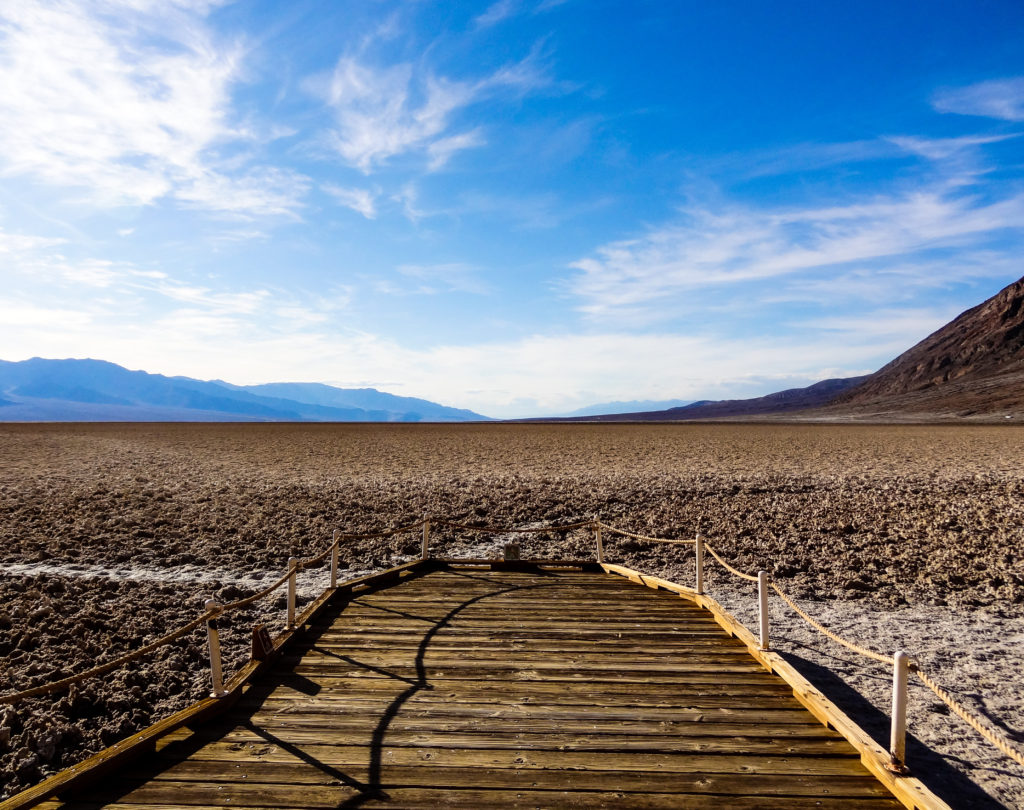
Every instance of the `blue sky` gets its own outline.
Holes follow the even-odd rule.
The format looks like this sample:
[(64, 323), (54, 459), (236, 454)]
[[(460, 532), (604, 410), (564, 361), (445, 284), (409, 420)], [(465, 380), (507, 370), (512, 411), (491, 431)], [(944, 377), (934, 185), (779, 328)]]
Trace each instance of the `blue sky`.
[(0, 11), (0, 358), (97, 357), (147, 371), (237, 382), (312, 381), (419, 396), (499, 417), (551, 414), (610, 400), (736, 398), (874, 370), (956, 315), (1024, 274), (1024, 5), (1018, 2), (615, 2), (571, 0), (288, 2), (12, 0)]

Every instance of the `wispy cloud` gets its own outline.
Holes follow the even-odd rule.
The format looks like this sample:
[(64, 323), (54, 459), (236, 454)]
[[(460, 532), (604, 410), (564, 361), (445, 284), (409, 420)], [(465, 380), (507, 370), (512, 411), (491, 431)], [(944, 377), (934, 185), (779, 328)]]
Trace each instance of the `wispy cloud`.
[(324, 184), (323, 189), (336, 199), (339, 203), (369, 219), (375, 219), (377, 213), (376, 208), (376, 195), (367, 189), (359, 188), (345, 188), (332, 184)]
[(1024, 216), (1024, 194), (989, 203), (935, 189), (832, 207), (771, 210), (727, 206), (687, 208), (677, 222), (653, 229), (639, 238), (610, 243), (572, 265), (579, 273), (570, 280), (570, 291), (581, 299), (580, 310), (592, 316), (622, 315), (641, 320), (657, 320), (677, 311), (680, 296), (690, 291), (789, 277), (812, 270), (819, 272), (887, 259), (906, 260), (915, 253), (971, 246), (982, 250), (987, 240), (1008, 230), (1020, 231)]
[(986, 81), (958, 88), (946, 88), (936, 93), (932, 101), (934, 108), (940, 112), (995, 118), (1015, 122), (1024, 121), (1024, 77), (1014, 77), (1002, 79)]
[(538, 66), (536, 53), (504, 67), (487, 76), (468, 80), (453, 79), (439, 75), (426, 66), (401, 63), (386, 67), (375, 67), (355, 56), (343, 56), (338, 62), (327, 86), (325, 98), (335, 113), (336, 127), (329, 137), (331, 145), (346, 163), (366, 173), (396, 157), (408, 154), (426, 154), (432, 170), (440, 169), (456, 152), (482, 145), (486, 141), (479, 126), (454, 132), (459, 112), (474, 104), (503, 93), (521, 94), (546, 84), (547, 80)]
[(522, 6), (522, 0), (497, 0), (482, 13), (474, 18), (474, 24), (478, 27), (483, 28), (493, 26), (507, 19), (516, 15)]
[(21, 257), (39, 250), (53, 247), (64, 243), (65, 239), (43, 237), (32, 235), (10, 233), (0, 230), (0, 255), (15, 256)]
[(158, 3), (141, 0), (111, 0), (101, 3), (69, 3), (42, 0), (31, 3), (7, 3), (0, 11), (0, 85), (5, 89), (0, 95), (0, 169), (7, 175), (29, 176), (58, 187), (74, 189), (94, 203), (139, 205), (171, 196), (210, 208), (265, 214), (295, 209), (303, 187), (293, 182), (282, 188), (280, 175), (269, 169), (252, 170), (234, 181), (226, 177), (235, 171), (217, 165), (216, 149), (226, 142), (251, 140), (255, 135), (231, 122), (231, 88), (242, 76), (242, 44), (216, 40), (204, 23), (215, 2)]
[(478, 28), (489, 28), (524, 13), (538, 14), (550, 11), (564, 4), (569, 0), (543, 0), (538, 3), (529, 3), (522, 0), (497, 0), (482, 13), (473, 19), (474, 26)]
[(419, 292), (431, 293), (440, 292), (459, 292), (483, 295), (491, 293), (493, 289), (479, 278), (479, 270), (469, 265), (458, 263), (448, 263), (429, 265), (403, 265), (398, 268), (399, 273), (405, 277), (414, 279), (420, 282)]
[(917, 136), (893, 136), (887, 139), (894, 144), (907, 151), (935, 161), (942, 161), (969, 152), (975, 151), (977, 147), (1018, 137), (1020, 136), (1016, 134), (988, 136), (964, 136), (952, 138), (928, 138)]

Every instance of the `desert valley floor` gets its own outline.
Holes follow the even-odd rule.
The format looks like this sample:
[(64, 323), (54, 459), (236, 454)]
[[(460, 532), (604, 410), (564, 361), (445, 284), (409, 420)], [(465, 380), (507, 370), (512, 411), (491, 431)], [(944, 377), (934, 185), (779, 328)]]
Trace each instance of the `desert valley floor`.
[[(1013, 426), (639, 425), (362, 425), (198, 424), (0, 425), (0, 664), (5, 692), (62, 677), (132, 649), (197, 615), (210, 596), (230, 601), (278, 578), (290, 556), (311, 556), (329, 544), (333, 531), (358, 532), (415, 522), (425, 513), (466, 523), (518, 527), (566, 524), (594, 517), (631, 531), (668, 538), (706, 537), (735, 567), (752, 573), (763, 567), (820, 621), (881, 653), (907, 649), (964, 703), (990, 719), (1020, 745), (1024, 735), (1024, 429)], [(6, 796), (185, 705), (209, 691), (204, 637), (197, 631), (135, 666), (61, 694), (0, 708), (0, 783)], [(955, 807), (1024, 807), (1024, 770), (989, 746), (919, 685), (911, 688), (909, 761), (916, 775)], [(823, 639), (773, 599), (774, 645), (876, 738), (886, 744), (890, 672)], [(608, 559), (688, 585), (693, 580), (693, 552), (686, 546), (654, 545), (620, 537), (606, 542)], [(419, 552), (419, 537), (408, 534), (390, 539), (353, 541), (341, 550), (350, 575), (393, 565)], [(271, 598), (225, 621), (225, 653), (233, 668), (246, 659), (252, 624), (282, 625), (281, 601)], [(589, 529), (521, 536), (522, 556), (593, 558), (595, 541)], [(709, 562), (708, 591), (749, 626), (755, 618), (752, 589)], [(433, 532), (432, 552), (454, 556), (498, 554), (508, 535)], [(309, 600), (327, 584), (325, 568), (302, 573), (300, 593)]]

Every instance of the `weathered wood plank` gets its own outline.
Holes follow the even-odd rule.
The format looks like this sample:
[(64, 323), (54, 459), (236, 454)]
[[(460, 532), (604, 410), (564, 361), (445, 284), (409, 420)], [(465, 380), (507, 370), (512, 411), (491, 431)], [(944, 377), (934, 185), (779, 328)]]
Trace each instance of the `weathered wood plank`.
[[(787, 756), (705, 752), (696, 757), (692, 752), (648, 752), (568, 751), (512, 748), (484, 749), (462, 749), (424, 745), (414, 747), (382, 746), (378, 754), (381, 765), (450, 767), (564, 770), (568, 771), (611, 770), (617, 771), (702, 774), (706, 773), (804, 775), (827, 776), (837, 775), (864, 776), (865, 772), (855, 753), (798, 758)], [(268, 762), (291, 763), (314, 760), (338, 768), (365, 765), (369, 760), (367, 747), (308, 743), (300, 749), (265, 738), (249, 742), (229, 742), (218, 738), (197, 748), (191, 737), (177, 740), (158, 751), (157, 755), (163, 762), (180, 761), (187, 750), (190, 759), (242, 762)]]
[(713, 710), (723, 710), (755, 719), (763, 710), (786, 711), (800, 715), (807, 724), (824, 727), (791, 698), (759, 700), (755, 698), (745, 701), (738, 696), (724, 697), (718, 696), (698, 697), (672, 702), (664, 701), (656, 704), (610, 708), (583, 703), (569, 703), (546, 701), (506, 701), (502, 695), (488, 702), (483, 695), (448, 694), (436, 697), (430, 693), (417, 693), (411, 696), (404, 695), (405, 689), (398, 688), (386, 693), (367, 696), (352, 696), (330, 700), (311, 698), (255, 704), (240, 707), (254, 718), (294, 714), (317, 714), (324, 718), (381, 712), (398, 696), (403, 696), (402, 715), (407, 717), (423, 715), (442, 718), (448, 716), (514, 717), (524, 719), (537, 715), (550, 720), (607, 719), (622, 722), (647, 717), (657, 718), (659, 722), (672, 720), (692, 722), (706, 721)]
[[(511, 734), (549, 734), (554, 721), (564, 735), (600, 735), (648, 738), (711, 737), (787, 739), (799, 738), (841, 740), (841, 736), (818, 723), (804, 722), (759, 724), (755, 732), (749, 722), (740, 718), (722, 719), (695, 712), (692, 717), (675, 720), (643, 720), (601, 719), (595, 716), (570, 718), (561, 713), (541, 713), (531, 716), (496, 716), (481, 710), (471, 715), (444, 715), (434, 712), (411, 713), (406, 711), (389, 722), (387, 729), (387, 741), (393, 741), (395, 734), (432, 734), (473, 733), (497, 736)], [(340, 733), (355, 734), (374, 728), (382, 713), (363, 710), (359, 713), (338, 713), (332, 714), (293, 712), (278, 714), (258, 714), (251, 719), (252, 725), (263, 730), (288, 729), (331, 730), (331, 734)]]
[[(388, 730), (382, 743), (389, 749), (427, 747), (455, 750), (504, 749), (523, 751), (583, 752), (724, 753), (767, 756), (794, 756), (811, 757), (831, 755), (853, 754), (845, 740), (812, 738), (716, 736), (692, 737), (679, 735), (671, 739), (624, 734), (569, 734), (563, 733), (531, 734), (514, 731), (449, 732), (441, 734), (432, 732), (410, 733)], [(305, 748), (311, 744), (328, 748), (332, 746), (358, 746), (369, 748), (376, 743), (379, 733), (376, 727), (349, 730), (342, 728), (315, 728), (265, 724), (252, 728), (235, 727), (223, 733), (220, 729), (200, 729), (194, 740), (220, 740), (234, 744), (253, 744), (271, 739), (283, 744)]]
[[(298, 762), (286, 763), (256, 762), (243, 763), (209, 760), (186, 760), (172, 764), (153, 778), (166, 782), (236, 782), (244, 780), (248, 784), (333, 785), (339, 780), (329, 766)], [(447, 767), (443, 769), (428, 765), (417, 767), (391, 766), (382, 772), (381, 785), (385, 789), (400, 786), (408, 787), (501, 788), (521, 785), (534, 789), (561, 789), (565, 787), (565, 775), (558, 771)], [(693, 774), (586, 770), (582, 776), (590, 790), (618, 790), (678, 794), (736, 794), (736, 775), (725, 773)], [(741, 787), (751, 795), (794, 795), (823, 797), (888, 796), (883, 786), (869, 776), (830, 775), (827, 779), (808, 775), (748, 774)], [(344, 775), (356, 782), (370, 782), (369, 765), (345, 767)], [(121, 777), (126, 783), (150, 778), (154, 772), (136, 768), (126, 770)]]
[[(657, 684), (576, 683), (533, 681), (502, 681), (500, 695), (493, 680), (460, 680), (457, 691), (444, 682), (431, 682), (426, 689), (417, 694), (417, 700), (446, 702), (451, 698), (478, 699), (493, 704), (509, 705), (527, 703), (542, 703), (552, 705), (580, 704), (593, 707), (597, 711), (614, 710), (621, 706), (648, 705), (678, 705), (689, 696), (707, 699), (728, 699), (736, 697), (779, 696), (792, 697), (792, 691), (785, 683), (759, 678), (759, 682), (721, 684), (720, 679), (708, 678), (703, 680)], [(261, 690), (239, 702), (240, 707), (253, 708), (259, 705), (291, 704), (309, 701), (344, 701), (351, 698), (373, 698), (381, 692), (394, 692), (399, 686), (384, 679), (355, 679), (334, 678), (323, 679), (315, 684), (315, 697), (286, 682), (274, 683), (274, 691), (268, 694)]]
[[(556, 790), (542, 791), (521, 789), (507, 790), (412, 789), (394, 788), (369, 793), (370, 799), (352, 788), (341, 787), (315, 792), (302, 788), (292, 788), (280, 796), (246, 789), (216, 792), (216, 786), (200, 785), (195, 793), (150, 789), (145, 795), (130, 801), (103, 804), (109, 810), (133, 810), (143, 805), (158, 810), (192, 810), (196, 807), (263, 807), (284, 810), (312, 808), (336, 808), (340, 806), (383, 807), (435, 810), (439, 806), (480, 810), (491, 808), (623, 808), (651, 810), (721, 810), (726, 806), (732, 810), (802, 810), (806, 808), (821, 808), (822, 802), (818, 797), (788, 796), (744, 797), (740, 796), (692, 795), (684, 798), (671, 794)], [(894, 807), (890, 799), (865, 797), (837, 798), (829, 804), (841, 810), (878, 810)], [(95, 810), (96, 804), (59, 804), (65, 810)]]

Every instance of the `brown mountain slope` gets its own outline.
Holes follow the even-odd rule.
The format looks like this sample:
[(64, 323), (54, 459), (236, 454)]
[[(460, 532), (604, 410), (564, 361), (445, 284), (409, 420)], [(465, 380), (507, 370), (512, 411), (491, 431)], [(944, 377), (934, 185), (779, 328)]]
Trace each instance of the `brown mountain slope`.
[(835, 399), (828, 411), (857, 413), (866, 411), (961, 416), (1013, 414), (1024, 410), (1024, 281), (1022, 277), (980, 305), (968, 310), (867, 378), (865, 382)]

